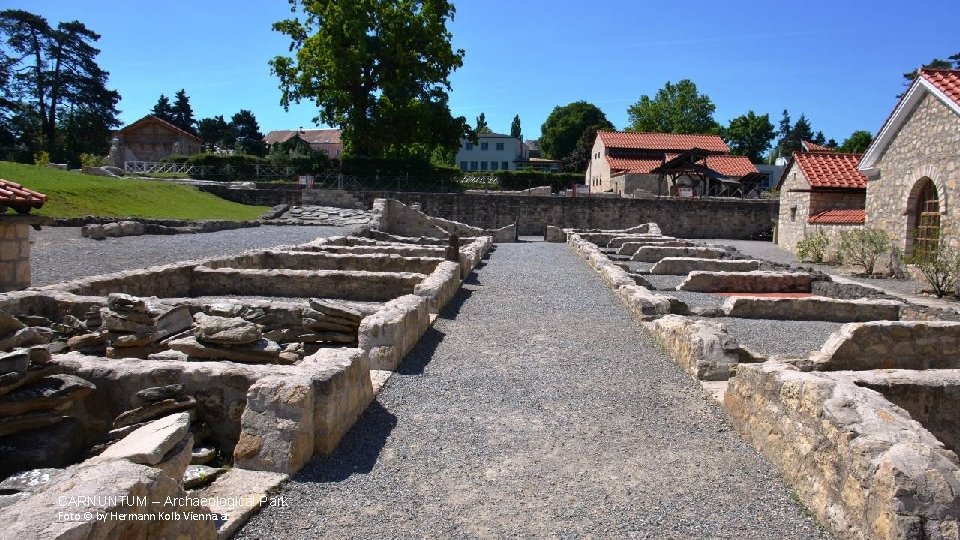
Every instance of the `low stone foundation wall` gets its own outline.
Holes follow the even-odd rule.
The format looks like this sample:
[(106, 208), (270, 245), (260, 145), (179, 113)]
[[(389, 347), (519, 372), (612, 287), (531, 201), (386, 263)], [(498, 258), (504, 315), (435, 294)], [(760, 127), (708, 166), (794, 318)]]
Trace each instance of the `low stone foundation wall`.
[(714, 259), (719, 259), (725, 257), (729, 253), (726, 249), (711, 247), (700, 247), (684, 246), (668, 247), (647, 245), (639, 247), (630, 259), (634, 261), (655, 263), (666, 257), (690, 257)]
[(388, 302), (376, 314), (364, 318), (359, 328), (359, 346), (369, 358), (371, 369), (395, 371), (402, 359), (417, 342), (430, 325), (429, 302), (427, 298), (416, 295), (406, 295)]
[(666, 275), (684, 275), (694, 271), (729, 272), (746, 272), (759, 270), (762, 263), (756, 260), (731, 260), (689, 257), (665, 257), (654, 264), (650, 271), (651, 274)]
[(718, 324), (675, 315), (667, 315), (644, 325), (654, 337), (668, 350), (675, 361), (685, 370), (697, 380), (710, 381), (728, 380), (739, 364), (745, 362), (758, 362), (766, 360), (741, 346)]
[(283, 250), (284, 251), (267, 251), (238, 257), (228, 262), (217, 263), (208, 266), (215, 269), (228, 267), (239, 269), (255, 269), (259, 270), (272, 269), (305, 270), (368, 271), (373, 272), (411, 272), (429, 274), (443, 261), (443, 257), (406, 257), (391, 253), (369, 254), (343, 254), (323, 252), (303, 252)]
[(726, 300), (722, 308), (725, 316), (732, 317), (756, 319), (852, 322), (898, 320), (902, 303), (891, 300), (840, 300), (823, 297), (793, 298), (775, 298), (733, 297)]
[(717, 272), (695, 271), (689, 273), (687, 278), (676, 289), (680, 291), (735, 293), (810, 293), (812, 278), (809, 274), (759, 271), (745, 272)]
[(813, 369), (821, 371), (885, 369), (960, 369), (960, 322), (920, 321), (876, 321), (878, 322), (851, 323), (844, 326), (830, 337), (821, 349), (811, 357)]
[(204, 266), (193, 268), (192, 285), (193, 295), (232, 296), (271, 296), (291, 298), (321, 297), (370, 301), (384, 301), (413, 292), (414, 287), (426, 278), (424, 274), (405, 272), (393, 272), (278, 270), (250, 270), (230, 268), (215, 269)]

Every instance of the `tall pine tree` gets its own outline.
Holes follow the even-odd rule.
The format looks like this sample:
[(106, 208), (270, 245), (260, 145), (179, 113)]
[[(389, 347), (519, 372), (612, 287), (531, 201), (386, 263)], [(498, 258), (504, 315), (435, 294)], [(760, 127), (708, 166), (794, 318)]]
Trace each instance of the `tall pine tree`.
[(183, 88), (176, 93), (172, 109), (173, 117), (172, 123), (183, 130), (196, 135), (195, 125), (196, 121), (194, 118), (192, 108), (189, 102), (189, 98), (186, 94)]

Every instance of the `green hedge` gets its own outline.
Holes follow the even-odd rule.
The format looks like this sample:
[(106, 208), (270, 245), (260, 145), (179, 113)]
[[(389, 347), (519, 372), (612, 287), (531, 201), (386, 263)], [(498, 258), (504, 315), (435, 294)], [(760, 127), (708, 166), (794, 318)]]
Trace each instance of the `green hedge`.
[(500, 171), (478, 172), (472, 171), (466, 174), (470, 176), (497, 177), (502, 190), (509, 191), (518, 191), (540, 186), (549, 185), (554, 193), (570, 188), (571, 184), (584, 182), (584, 175), (579, 173), (555, 173), (531, 171)]
[(449, 177), (462, 175), (459, 169), (434, 165), (428, 159), (416, 158), (370, 158), (348, 157), (343, 159), (341, 167), (343, 174), (366, 178), (407, 176), (412, 177)]

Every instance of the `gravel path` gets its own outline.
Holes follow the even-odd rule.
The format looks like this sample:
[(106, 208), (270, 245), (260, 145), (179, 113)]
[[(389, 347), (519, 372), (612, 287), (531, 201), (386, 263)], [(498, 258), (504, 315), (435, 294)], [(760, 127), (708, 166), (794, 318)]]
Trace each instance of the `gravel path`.
[(266, 508), (241, 531), (237, 538), (544, 538), (820, 538), (825, 533), (796, 504), (774, 468), (733, 432), (720, 408), (651, 341), (597, 277), (562, 244), (538, 243), (502, 244), (409, 355), (378, 398), (330, 456), (315, 459), (282, 490), (288, 508)]
[(830, 335), (842, 327), (843, 323), (824, 321), (802, 321), (734, 318), (723, 317), (706, 320), (721, 324), (739, 343), (757, 352), (767, 355), (778, 354), (805, 357), (811, 352), (819, 350)]
[(40, 286), (92, 275), (114, 272), (193, 259), (199, 259), (232, 254), (252, 249), (307, 242), (319, 237), (347, 234), (350, 229), (337, 227), (307, 226), (262, 226), (209, 233), (162, 236), (152, 235), (111, 238), (99, 241), (82, 238), (78, 227), (45, 227), (40, 231), (31, 231), (31, 268), (33, 285)]

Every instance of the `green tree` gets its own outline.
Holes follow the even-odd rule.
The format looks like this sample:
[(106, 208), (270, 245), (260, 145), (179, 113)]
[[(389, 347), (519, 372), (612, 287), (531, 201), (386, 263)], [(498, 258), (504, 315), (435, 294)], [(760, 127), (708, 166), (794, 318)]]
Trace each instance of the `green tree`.
[(589, 126), (584, 131), (578, 140), (574, 149), (563, 161), (564, 170), (570, 172), (581, 172), (585, 171), (591, 158), (593, 147), (597, 136), (598, 126)]
[(522, 141), (523, 140), (522, 135), (521, 124), (519, 115), (515, 115), (511, 125), (511, 129), (510, 133), (511, 137), (515, 138)]
[(257, 121), (254, 114), (249, 110), (241, 110), (233, 115), (229, 127), (229, 131), (234, 137), (234, 146), (237, 151), (244, 154), (257, 155), (262, 155), (264, 150), (263, 134), (261, 132)]
[(667, 133), (717, 133), (719, 126), (713, 117), (715, 106), (708, 96), (700, 94), (695, 83), (688, 79), (684, 79), (675, 84), (668, 81), (657, 93), (655, 97), (643, 95), (638, 102), (628, 108), (629, 123), (628, 130), (633, 131)]
[(175, 119), (175, 111), (168, 97), (163, 94), (161, 94), (157, 102), (151, 110), (151, 114), (156, 117), (172, 124)]
[[(928, 63), (923, 65), (921, 69), (960, 69), (960, 52), (951, 56), (946, 60), (938, 58), (934, 59)], [(903, 76), (906, 80), (904, 84), (905, 86), (909, 87), (919, 74), (919, 68), (912, 71), (904, 73)], [(900, 94), (896, 96), (899, 98), (904, 94)]]
[(222, 115), (219, 115), (214, 117), (201, 119), (197, 124), (197, 132), (199, 137), (203, 140), (205, 144), (211, 147), (222, 147), (220, 148), (232, 147), (237, 137)]
[(842, 152), (849, 153), (864, 153), (871, 143), (873, 139), (872, 135), (869, 131), (861, 130), (857, 130), (852, 133), (837, 149)]
[(178, 127), (190, 133), (196, 134), (195, 126), (196, 122), (194, 117), (192, 108), (189, 102), (189, 98), (186, 94), (184, 89), (180, 89), (175, 95), (173, 106), (173, 119), (172, 123)]
[[(270, 63), (273, 72), (279, 79), (283, 107), (309, 99), (320, 108), (314, 122), (341, 127), (346, 150), (353, 155), (377, 157), (406, 150), (408, 146), (455, 149), (468, 127), (465, 118), (451, 116), (448, 105), (449, 75), (462, 65), (464, 51), (451, 48), (451, 34), (445, 24), (454, 17), (455, 9), (448, 0), (359, 0), (348, 2), (333, 0), (289, 0), (292, 10), (302, 16), (273, 23), (273, 29), (291, 38), (291, 56), (277, 56)], [(406, 128), (393, 133), (384, 127), (402, 125)]]
[(63, 147), (59, 116), (69, 111), (81, 111), (99, 123), (97, 131), (104, 133), (119, 125), (117, 105), (120, 98), (118, 93), (106, 87), (108, 75), (95, 61), (100, 51), (92, 45), (101, 37), (78, 21), (62, 22), (53, 27), (41, 16), (22, 10), (0, 10), (0, 46), (3, 50), (1, 76), (5, 78), (4, 101), (7, 110), (15, 109), (19, 115), (29, 115), (31, 119), (21, 119), (12, 126), (36, 126), (40, 137), (26, 131), (16, 134), (22, 141), (29, 138), (57, 159), (71, 158)]
[(563, 106), (555, 107), (541, 128), (540, 146), (545, 156), (554, 159), (566, 159), (576, 149), (578, 141), (588, 127), (593, 126), (600, 130), (613, 130), (614, 126), (597, 106), (585, 101), (579, 101)]
[[(802, 141), (808, 141), (816, 142), (817, 135), (813, 131), (809, 121), (802, 113), (795, 124), (791, 124), (789, 112), (785, 109), (782, 116), (777, 133), (779, 137), (773, 157), (789, 157), (794, 152), (803, 150)], [(818, 137), (823, 140), (823, 135), (821, 132)]]
[(770, 148), (775, 135), (774, 127), (769, 118), (769, 114), (758, 116), (751, 110), (746, 114), (732, 119), (727, 127), (722, 130), (722, 136), (731, 148), (731, 152), (735, 155), (747, 156), (753, 163), (759, 163), (762, 159), (763, 154)]
[(485, 113), (481, 112), (476, 121), (476, 125), (475, 132), (478, 134), (483, 134), (492, 133), (492, 130), (490, 129), (486, 120)]

